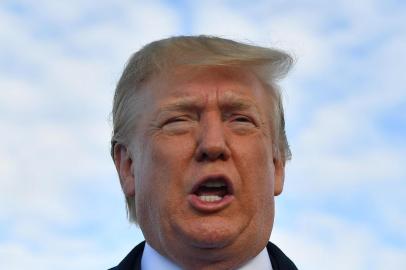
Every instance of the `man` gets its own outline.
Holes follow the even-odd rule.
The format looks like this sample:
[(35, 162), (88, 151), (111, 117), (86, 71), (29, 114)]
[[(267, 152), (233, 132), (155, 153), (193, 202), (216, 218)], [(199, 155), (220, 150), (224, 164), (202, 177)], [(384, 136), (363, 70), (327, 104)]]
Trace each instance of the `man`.
[(221, 38), (202, 36), (182, 36), (157, 41), (147, 45), (131, 57), (117, 85), (113, 108), (113, 119), (112, 154), (127, 203), (129, 218), (140, 226), (146, 241), (137, 246), (115, 269), (262, 269), (285, 270), (296, 269), (293, 263), (274, 245), (268, 242), (272, 231), (274, 216), (274, 197), (282, 193), (285, 163), (291, 156), (285, 133), (283, 111), (280, 94), (275, 82), (288, 71), (293, 61), (289, 55), (277, 50), (244, 44)]

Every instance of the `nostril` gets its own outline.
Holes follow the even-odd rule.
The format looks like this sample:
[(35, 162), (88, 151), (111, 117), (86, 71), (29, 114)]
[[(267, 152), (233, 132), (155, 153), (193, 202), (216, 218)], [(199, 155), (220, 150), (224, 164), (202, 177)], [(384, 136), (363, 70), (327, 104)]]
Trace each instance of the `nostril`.
[(208, 157), (209, 156), (205, 153), (199, 153), (197, 157), (197, 161), (201, 162), (202, 161), (209, 160)]
[(225, 159), (225, 155), (226, 154), (222, 153), (217, 156), (212, 159), (214, 160), (219, 159), (224, 161), (226, 158)]
[(226, 153), (227, 150), (223, 148), (219, 148), (215, 149), (211, 148), (213, 149), (200, 149), (199, 153), (197, 155), (197, 160), (200, 161), (210, 161), (223, 160), (223, 161), (227, 160), (228, 156)]

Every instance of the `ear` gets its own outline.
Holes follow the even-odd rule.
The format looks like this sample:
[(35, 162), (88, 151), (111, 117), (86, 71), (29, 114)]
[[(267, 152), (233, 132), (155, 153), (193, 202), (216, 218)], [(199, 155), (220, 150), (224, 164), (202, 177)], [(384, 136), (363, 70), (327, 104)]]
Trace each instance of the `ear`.
[(275, 173), (274, 171), (275, 176), (274, 181), (275, 179), (274, 186), (274, 196), (277, 196), (282, 193), (284, 183), (285, 171), (285, 165), (283, 161), (274, 159), (274, 165)]
[(135, 196), (135, 179), (133, 169), (133, 162), (130, 154), (126, 147), (117, 143), (114, 147), (114, 161), (119, 177), (121, 186), (124, 193), (126, 197)]

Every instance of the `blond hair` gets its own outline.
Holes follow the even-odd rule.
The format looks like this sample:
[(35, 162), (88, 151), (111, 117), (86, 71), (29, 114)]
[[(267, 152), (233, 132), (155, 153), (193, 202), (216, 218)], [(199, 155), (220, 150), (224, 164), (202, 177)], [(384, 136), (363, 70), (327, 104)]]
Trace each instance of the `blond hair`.
[[(142, 86), (155, 75), (163, 71), (168, 71), (180, 66), (203, 67), (221, 66), (226, 67), (242, 67), (251, 69), (258, 77), (266, 88), (271, 92), (272, 99), (270, 99), (272, 111), (271, 119), (274, 155), (276, 159), (284, 163), (292, 157), (285, 132), (285, 122), (280, 90), (275, 82), (284, 77), (293, 64), (293, 58), (288, 54), (279, 50), (242, 43), (227, 39), (217, 37), (200, 35), (202, 36), (178, 36), (160, 40), (149, 43), (131, 56), (116, 87), (113, 104), (112, 116), (113, 124), (113, 130), (111, 142), (111, 154), (114, 161), (114, 146), (117, 144), (129, 147), (132, 141), (137, 123), (137, 93)], [(130, 221), (136, 222), (135, 202), (134, 197), (126, 197), (128, 214)]]

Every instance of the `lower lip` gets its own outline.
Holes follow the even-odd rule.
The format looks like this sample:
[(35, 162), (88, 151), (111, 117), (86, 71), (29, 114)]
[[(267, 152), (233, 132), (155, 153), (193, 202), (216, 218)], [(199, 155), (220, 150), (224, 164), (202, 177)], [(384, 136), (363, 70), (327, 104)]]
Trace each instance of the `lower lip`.
[(198, 196), (194, 194), (190, 194), (187, 199), (191, 206), (198, 211), (203, 212), (209, 213), (216, 212), (222, 210), (228, 206), (229, 205), (230, 205), (234, 198), (234, 196), (232, 195), (225, 195), (221, 200), (210, 202), (205, 201), (201, 200)]

